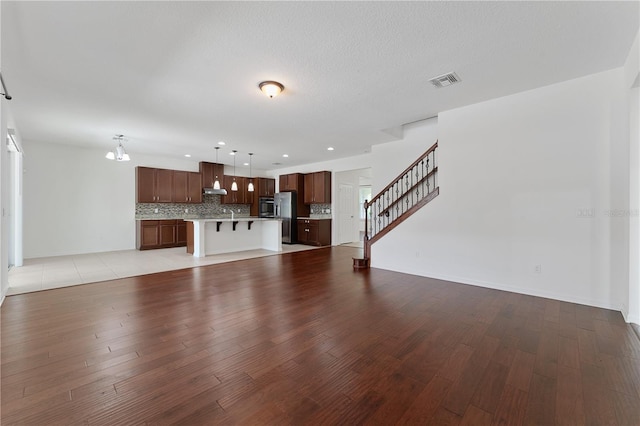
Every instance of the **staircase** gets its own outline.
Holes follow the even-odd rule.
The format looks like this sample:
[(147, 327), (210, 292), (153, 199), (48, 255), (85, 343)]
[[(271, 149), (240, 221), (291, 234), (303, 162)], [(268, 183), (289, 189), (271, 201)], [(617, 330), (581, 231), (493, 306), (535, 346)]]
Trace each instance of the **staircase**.
[(437, 177), (438, 169), (436, 161), (436, 152), (438, 145), (437, 140), (429, 149), (371, 200), (364, 203), (365, 215), (364, 258), (354, 258), (354, 269), (369, 268), (370, 261), (371, 245), (388, 233), (418, 210), (436, 197), (439, 193)]

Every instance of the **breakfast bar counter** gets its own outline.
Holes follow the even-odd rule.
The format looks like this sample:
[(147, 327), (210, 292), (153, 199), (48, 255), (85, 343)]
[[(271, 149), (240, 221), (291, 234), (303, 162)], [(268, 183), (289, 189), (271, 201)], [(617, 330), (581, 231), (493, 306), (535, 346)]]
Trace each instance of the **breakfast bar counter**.
[(282, 226), (281, 219), (250, 217), (227, 218), (208, 218), (184, 219), (187, 224), (187, 252), (196, 257), (250, 250), (263, 249), (274, 251), (282, 251)]

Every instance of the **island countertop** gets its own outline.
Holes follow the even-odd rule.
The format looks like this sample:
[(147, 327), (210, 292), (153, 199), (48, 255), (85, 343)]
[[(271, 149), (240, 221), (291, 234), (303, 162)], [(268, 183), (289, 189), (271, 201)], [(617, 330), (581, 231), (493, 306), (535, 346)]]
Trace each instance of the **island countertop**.
[[(144, 215), (136, 215), (134, 220), (182, 220), (186, 221), (203, 220), (231, 220), (231, 216), (227, 214), (223, 215), (177, 215), (155, 214), (148, 214)], [(255, 216), (246, 216), (235, 216), (233, 220), (270, 220), (274, 218), (262, 218)]]
[(251, 221), (265, 221), (282, 220), (278, 218), (272, 218), (250, 217), (239, 217), (231, 218), (226, 216), (224, 217), (216, 217), (194, 218), (184, 218), (183, 221), (189, 221), (193, 222), (197, 221), (204, 222), (231, 222), (235, 221), (239, 222), (242, 221), (246, 222)]
[(187, 252), (196, 257), (240, 251), (263, 249), (274, 251), (282, 251), (282, 220), (278, 218), (242, 217), (231, 217), (227, 215), (223, 217), (187, 218), (182, 219), (187, 223)]

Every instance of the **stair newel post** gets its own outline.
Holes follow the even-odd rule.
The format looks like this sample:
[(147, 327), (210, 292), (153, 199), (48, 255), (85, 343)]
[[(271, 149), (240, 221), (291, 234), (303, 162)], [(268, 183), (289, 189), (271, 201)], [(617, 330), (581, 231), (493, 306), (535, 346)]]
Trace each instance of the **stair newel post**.
[(364, 254), (363, 258), (367, 259), (369, 254), (368, 251), (369, 230), (368, 217), (368, 211), (369, 207), (368, 200), (364, 200), (365, 220), (365, 226), (363, 244)]

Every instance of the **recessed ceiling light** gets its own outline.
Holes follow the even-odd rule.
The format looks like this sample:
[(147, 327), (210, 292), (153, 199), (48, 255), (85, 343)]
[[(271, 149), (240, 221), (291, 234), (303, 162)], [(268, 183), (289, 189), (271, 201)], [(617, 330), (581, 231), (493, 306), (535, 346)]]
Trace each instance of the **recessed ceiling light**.
[(246, 162), (242, 164), (245, 166), (249, 166), (249, 164), (250, 163)]
[(229, 153), (231, 154), (228, 154), (233, 156), (236, 155), (237, 150), (236, 152), (235, 150)]
[(332, 151), (335, 149), (332, 147), (328, 147), (327, 149), (328, 151)]
[(188, 158), (192, 157), (191, 156), (190, 154), (185, 154), (184, 156)]
[(288, 158), (290, 156), (287, 154), (283, 154), (284, 159), (285, 158)]
[(223, 146), (227, 144), (223, 141), (219, 141), (218, 144), (219, 145)]

